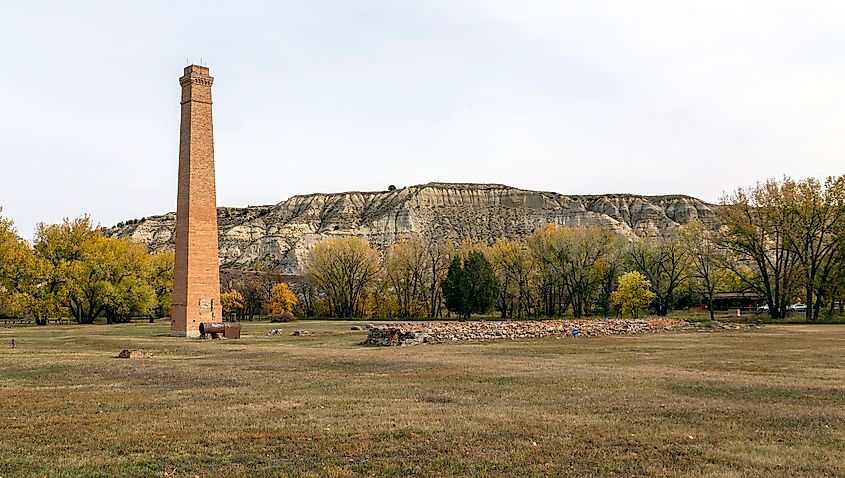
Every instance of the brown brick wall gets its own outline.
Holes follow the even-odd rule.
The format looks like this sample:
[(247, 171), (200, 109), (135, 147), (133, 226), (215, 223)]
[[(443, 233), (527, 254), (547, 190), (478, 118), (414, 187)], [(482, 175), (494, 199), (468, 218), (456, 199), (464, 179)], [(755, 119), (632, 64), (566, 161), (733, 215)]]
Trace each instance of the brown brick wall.
[(223, 320), (219, 296), (219, 268), (213, 138), (211, 88), (213, 81), (206, 66), (191, 65), (185, 68), (184, 75), (179, 79), (182, 90), (176, 230), (176, 244), (171, 335), (184, 336), (199, 336), (199, 323)]

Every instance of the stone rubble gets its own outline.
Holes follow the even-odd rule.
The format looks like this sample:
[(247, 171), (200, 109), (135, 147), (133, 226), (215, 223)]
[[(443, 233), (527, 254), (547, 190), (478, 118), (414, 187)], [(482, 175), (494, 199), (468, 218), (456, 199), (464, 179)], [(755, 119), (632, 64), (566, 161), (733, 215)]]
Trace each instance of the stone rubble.
[(511, 321), (490, 321), (407, 323), (380, 325), (369, 329), (365, 345), (382, 346), (399, 346), (464, 341), (477, 341), (503, 339), (515, 339), (553, 337), (567, 337), (619, 335), (666, 331), (681, 328), (687, 325), (686, 321), (670, 319), (626, 319), (592, 320), (581, 320)]
[[(764, 324), (760, 321), (756, 321), (751, 323), (741, 323), (721, 321), (713, 321), (710, 323), (712, 329), (737, 330), (741, 330), (751, 328), (762, 328)], [(698, 326), (690, 326), (700, 331), (708, 331), (708, 327)]]
[(151, 355), (140, 349), (125, 349), (117, 355), (117, 358), (142, 359), (145, 358), (149, 358)]

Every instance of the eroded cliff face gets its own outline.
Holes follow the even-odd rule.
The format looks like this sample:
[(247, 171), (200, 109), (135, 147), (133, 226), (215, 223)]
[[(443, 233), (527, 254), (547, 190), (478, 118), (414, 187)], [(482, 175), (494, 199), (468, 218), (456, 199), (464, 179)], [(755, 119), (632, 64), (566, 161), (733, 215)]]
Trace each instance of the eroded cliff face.
[[(622, 194), (575, 196), (517, 189), (501, 185), (432, 183), (393, 191), (377, 192), (356, 192), (295, 196), (276, 205), (241, 208), (218, 208), (221, 268), (252, 269), (258, 261), (266, 269), (277, 269), (285, 274), (299, 275), (311, 248), (319, 241), (329, 237), (362, 236), (382, 250), (402, 237), (415, 234), (427, 234), (458, 241), (468, 239), (492, 242), (500, 238), (521, 240), (549, 223), (570, 226), (603, 226), (629, 238), (674, 234), (678, 226), (697, 218), (706, 225), (712, 225), (715, 218), (713, 206), (689, 196), (642, 196)], [(109, 229), (108, 234), (129, 238), (144, 243), (153, 250), (172, 248), (174, 243), (175, 212), (147, 218), (139, 222)]]

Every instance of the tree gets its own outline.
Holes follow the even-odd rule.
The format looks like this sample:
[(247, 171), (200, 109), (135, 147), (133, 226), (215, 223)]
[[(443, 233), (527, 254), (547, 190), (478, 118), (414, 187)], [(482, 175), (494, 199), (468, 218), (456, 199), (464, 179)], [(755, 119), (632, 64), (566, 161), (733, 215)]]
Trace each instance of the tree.
[(531, 251), (526, 244), (501, 238), (489, 248), (489, 256), (499, 283), (498, 305), (503, 317), (512, 317), (515, 311), (518, 318), (532, 314), (534, 306), (533, 292), (535, 277), (537, 271), (536, 262)]
[(38, 224), (34, 248), (37, 261), (35, 269), (40, 271), (30, 291), (36, 305), (55, 296), (79, 324), (90, 324), (104, 314), (108, 323), (122, 322), (130, 317), (149, 313), (155, 302), (155, 292), (146, 279), (146, 265), (148, 254), (145, 246), (123, 239), (105, 237), (100, 230), (94, 229), (89, 217), (85, 216), (72, 220), (66, 219), (62, 224), (48, 225)]
[(614, 244), (608, 254), (598, 260), (594, 266), (595, 272), (598, 278), (597, 285), (597, 301), (604, 317), (608, 317), (610, 313), (612, 301), (611, 296), (618, 286), (618, 280), (620, 272), (623, 267), (623, 258), (624, 252), (621, 237), (617, 237)]
[(305, 276), (292, 283), (292, 287), (298, 298), (299, 305), (302, 315), (309, 317), (315, 316), (317, 313), (317, 291), (311, 280), (306, 276)]
[(90, 323), (97, 318), (96, 310), (100, 306), (108, 324), (127, 322), (131, 317), (146, 316), (155, 305), (155, 292), (147, 280), (148, 251), (144, 245), (124, 239), (104, 237), (100, 232), (93, 236), (91, 241), (85, 244), (81, 260), (72, 268), (67, 285), (68, 299), (72, 312), (76, 311), (75, 317), (85, 317), (81, 323)]
[(260, 316), (265, 307), (267, 295), (265, 291), (265, 287), (257, 277), (251, 277), (235, 284), (236, 288), (243, 298), (244, 304), (242, 317), (248, 320), (253, 320), (256, 316)]
[(688, 258), (687, 252), (676, 237), (667, 237), (665, 238), (644, 238), (632, 245), (627, 252), (627, 256), (634, 269), (639, 271), (650, 283), (655, 296), (657, 316), (665, 316), (675, 305), (675, 292), (687, 278)]
[(242, 294), (236, 289), (230, 289), (220, 294), (220, 299), (222, 311), (224, 317), (229, 317), (232, 319), (239, 319), (243, 314), (245, 306), (245, 300)]
[(380, 270), (380, 263), (378, 254), (365, 239), (356, 237), (332, 238), (318, 243), (311, 252), (310, 259), (306, 269), (306, 274), (314, 284), (326, 297), (332, 314), (339, 317), (352, 317), (363, 313), (363, 302), (367, 288), (373, 285)]
[(455, 253), (455, 246), (453, 242), (444, 240), (436, 236), (436, 232), (432, 229), (423, 235), (422, 240), (425, 248), (426, 264), (426, 272), (423, 276), (423, 293), (427, 308), (427, 315), (432, 318), (441, 316), (443, 303), (442, 290), (440, 285), (448, 270), (452, 257)]
[(845, 177), (829, 177), (823, 184), (814, 178), (798, 181), (785, 178), (780, 187), (783, 200), (786, 206), (792, 209), (789, 215), (791, 226), (786, 228), (788, 240), (786, 242), (795, 255), (803, 276), (802, 281), (805, 294), (806, 320), (814, 320), (818, 318), (820, 306), (830, 292), (831, 279), (836, 270), (841, 268), (843, 238), (845, 228)]
[(18, 237), (12, 221), (0, 216), (0, 315), (19, 315), (25, 306), (25, 298), (22, 292), (30, 278), (33, 256), (32, 251), (27, 242)]
[(716, 243), (713, 232), (705, 229), (701, 223), (695, 220), (682, 227), (679, 233), (680, 241), (689, 256), (689, 266), (690, 277), (699, 283), (706, 296), (711, 320), (715, 320), (714, 307), (714, 299), (717, 288), (723, 280), (723, 266), (725, 262), (724, 251)]
[(36, 324), (42, 326), (47, 325), (48, 318), (58, 316), (62, 308), (62, 282), (55, 272), (56, 268), (48, 261), (33, 253), (27, 259), (22, 266), (26, 273), (23, 283), (19, 286), (22, 307), (26, 314), (34, 319)]
[(446, 276), (441, 284), (447, 308), (457, 313), (464, 319), (469, 319), (472, 313), (487, 313), (492, 307), (497, 297), (498, 284), (490, 263), (481, 252), (473, 251), (468, 254), (466, 259), (462, 261), (459, 257), (455, 257), (450, 265)]
[(565, 250), (564, 227), (550, 224), (531, 235), (528, 239), (528, 245), (537, 263), (537, 285), (539, 289), (540, 300), (543, 304), (543, 309), (546, 316), (559, 316), (564, 314), (571, 302), (571, 297), (564, 281), (565, 271), (564, 261), (567, 254)]
[(638, 318), (640, 311), (646, 307), (655, 299), (656, 295), (651, 289), (652, 285), (640, 271), (632, 271), (622, 275), (619, 279), (619, 285), (616, 291), (613, 292), (612, 297), (613, 302), (619, 305), (623, 313), (631, 313), (633, 318)]
[(777, 180), (769, 180), (748, 189), (739, 188), (733, 194), (722, 199), (722, 206), (719, 210), (719, 217), (723, 226), (718, 243), (731, 252), (732, 256), (726, 264), (745, 285), (765, 298), (771, 319), (779, 319), (785, 315), (788, 304), (796, 294), (800, 277), (798, 258), (794, 247), (790, 247), (791, 231), (794, 227), (794, 209), (784, 197), (784, 188)]
[(405, 318), (421, 315), (425, 307), (425, 276), (428, 271), (427, 264), (427, 252), (422, 238), (416, 236), (405, 238), (395, 243), (389, 248), (385, 262), (384, 271), (388, 286), (394, 295), (398, 306), (398, 316)]
[(528, 238), (535, 257), (544, 264), (546, 273), (550, 275), (547, 283), (558, 289), (560, 307), (557, 313), (562, 314), (571, 303), (574, 317), (578, 318), (588, 312), (601, 283), (605, 281), (608, 269), (617, 258), (613, 256), (621, 246), (618, 238), (612, 231), (594, 227), (567, 228), (555, 225), (549, 225)]
[(618, 245), (617, 237), (609, 230), (597, 228), (572, 228), (564, 231), (564, 239), (567, 246), (565, 250), (566, 254), (562, 257), (564, 270), (564, 282), (569, 289), (572, 300), (574, 317), (579, 318), (587, 311), (601, 277), (599, 266), (613, 251)]
[[(73, 220), (65, 219), (63, 223), (50, 225), (38, 223), (34, 243), (35, 259), (33, 265), (33, 277), (28, 292), (28, 309), (36, 319), (36, 323), (43, 322), (44, 325), (51, 314), (61, 307), (67, 309), (71, 306), (68, 294), (73, 270), (82, 259), (82, 250), (93, 239), (94, 233), (89, 216), (83, 216)], [(71, 312), (71, 316), (80, 323), (89, 318), (77, 315), (78, 309)], [(102, 313), (101, 307), (94, 317), (90, 318), (91, 322)]]
[(168, 250), (148, 255), (147, 280), (150, 285), (153, 289), (155, 294), (155, 305), (150, 318), (150, 323), (153, 323), (155, 318), (161, 318), (169, 315), (172, 304), (173, 279), (174, 269), (174, 250)]
[(294, 317), (294, 311), (298, 302), (295, 295), (286, 283), (280, 283), (273, 287), (269, 304), (270, 312), (273, 316), (281, 317), (287, 321)]
[(27, 243), (18, 237), (12, 221), (0, 216), (0, 286), (9, 291), (13, 290), (23, 279), (23, 271), (21, 271), (20, 265), (25, 262), (27, 251)]

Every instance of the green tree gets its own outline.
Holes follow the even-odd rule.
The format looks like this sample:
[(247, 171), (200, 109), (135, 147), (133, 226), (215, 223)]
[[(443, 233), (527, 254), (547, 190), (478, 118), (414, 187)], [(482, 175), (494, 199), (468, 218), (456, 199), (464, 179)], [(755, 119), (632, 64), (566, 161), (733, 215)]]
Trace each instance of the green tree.
[(499, 287), (491, 265), (480, 251), (470, 251), (463, 262), (459, 257), (455, 257), (450, 265), (447, 273), (441, 284), (447, 308), (455, 312), (464, 319), (469, 319), (472, 313), (484, 313), (489, 312), (496, 300)]
[(153, 323), (155, 318), (161, 318), (169, 315), (172, 304), (173, 276), (174, 272), (174, 250), (168, 250), (148, 255), (147, 280), (149, 284), (153, 289), (155, 294), (155, 305), (149, 322)]
[(623, 313), (631, 313), (633, 318), (638, 318), (640, 311), (646, 307), (655, 299), (656, 295), (651, 289), (652, 285), (646, 277), (638, 271), (632, 271), (622, 275), (619, 279), (619, 285), (616, 291), (613, 292), (612, 297), (613, 302), (620, 306)]

